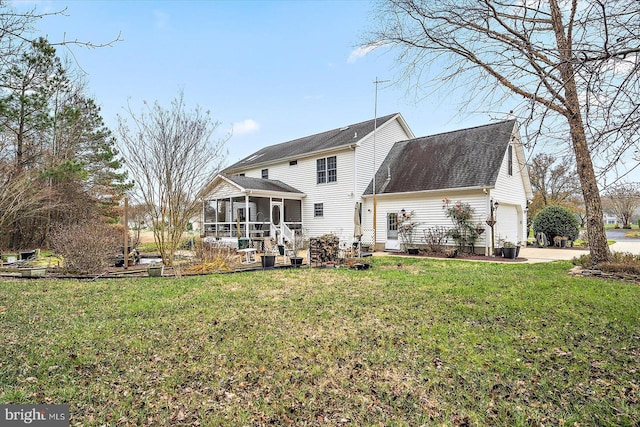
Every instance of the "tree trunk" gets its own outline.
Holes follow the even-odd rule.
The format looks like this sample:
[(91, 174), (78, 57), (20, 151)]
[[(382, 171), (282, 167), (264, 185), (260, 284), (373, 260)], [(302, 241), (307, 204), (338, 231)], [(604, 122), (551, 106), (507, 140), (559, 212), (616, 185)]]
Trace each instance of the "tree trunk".
[(553, 27), (559, 52), (562, 58), (559, 68), (564, 86), (566, 112), (565, 112), (570, 128), (570, 133), (577, 164), (577, 171), (580, 181), (585, 204), (590, 251), (593, 265), (609, 261), (611, 257), (604, 228), (602, 207), (600, 196), (583, 123), (572, 61), (572, 51), (570, 43), (566, 37), (557, 0), (550, 0), (549, 3), (551, 11)]

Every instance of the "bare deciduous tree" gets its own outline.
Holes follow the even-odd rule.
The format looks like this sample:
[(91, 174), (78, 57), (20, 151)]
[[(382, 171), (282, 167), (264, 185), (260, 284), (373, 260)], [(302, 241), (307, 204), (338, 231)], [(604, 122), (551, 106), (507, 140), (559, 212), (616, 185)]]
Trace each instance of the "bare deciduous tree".
[(17, 229), (36, 220), (45, 218), (50, 209), (57, 206), (56, 198), (49, 188), (42, 186), (36, 177), (26, 171), (16, 176), (14, 170), (6, 165), (0, 164), (0, 247), (14, 247), (22, 242), (14, 241)]
[(637, 184), (627, 183), (622, 183), (611, 188), (605, 193), (604, 202), (605, 206), (615, 215), (620, 219), (623, 227), (628, 227), (636, 210), (640, 207), (640, 191)]
[(637, 144), (640, 119), (639, 94), (640, 12), (636, 0), (609, 2), (598, 0), (577, 1), (541, 0), (518, 2), (494, 0), (388, 0), (381, 3), (379, 9), (379, 29), (372, 32), (368, 41), (369, 46), (388, 45), (401, 48), (399, 59), (405, 70), (403, 77), (420, 87), (429, 76), (430, 66), (439, 67), (439, 75), (430, 79), (441, 86), (442, 81), (467, 87), (468, 101), (503, 106), (505, 102), (521, 99), (514, 113), (523, 119), (531, 136), (562, 137), (570, 140), (586, 210), (593, 262), (598, 263), (610, 259), (602, 218), (602, 206), (596, 178), (596, 168), (603, 172), (615, 167), (629, 148)]
[(136, 193), (141, 203), (150, 210), (149, 215), (153, 227), (154, 237), (164, 263), (172, 266), (175, 252), (191, 218), (202, 210), (202, 191), (207, 183), (218, 169), (224, 157), (223, 149), (228, 137), (213, 140), (213, 134), (220, 124), (213, 121), (208, 113), (198, 107), (190, 111), (185, 105), (183, 93), (180, 93), (167, 110), (156, 102), (153, 106), (146, 104), (146, 110), (139, 114), (134, 113), (128, 106), (126, 118), (120, 117), (118, 131), (126, 164), (136, 184)]
[(578, 191), (579, 193), (580, 184), (576, 176), (573, 166), (568, 158), (557, 159), (552, 155), (542, 153), (537, 155), (531, 160), (529, 168), (529, 173), (533, 190), (540, 193), (545, 205), (556, 204), (561, 204), (575, 196)]
[(529, 206), (528, 217), (534, 218), (537, 212), (547, 206), (554, 205), (559, 205), (567, 208), (574, 212), (578, 213), (583, 210), (580, 195), (580, 184), (571, 161), (568, 157), (557, 159), (553, 155), (541, 153), (535, 156), (531, 161), (529, 167), (529, 174), (531, 181), (534, 196)]
[[(19, 8), (16, 6), (23, 6), (18, 3), (5, 0), (0, 0), (0, 67), (5, 66), (11, 59), (15, 52), (21, 50), (20, 44), (25, 43), (30, 44), (35, 40), (32, 35), (38, 21), (44, 18), (59, 15), (63, 15), (66, 11), (66, 7), (55, 10), (48, 8), (43, 12), (39, 12), (36, 7)], [(52, 45), (68, 47), (77, 46), (91, 49), (111, 46), (120, 41), (120, 33), (114, 39), (103, 43), (97, 43), (79, 40), (80, 39), (65, 39), (53, 42)]]

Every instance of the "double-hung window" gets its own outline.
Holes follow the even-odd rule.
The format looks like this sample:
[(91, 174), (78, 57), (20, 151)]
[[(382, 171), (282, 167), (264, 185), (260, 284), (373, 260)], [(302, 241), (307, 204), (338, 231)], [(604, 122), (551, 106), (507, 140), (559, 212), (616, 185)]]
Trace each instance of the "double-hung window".
[(314, 217), (323, 217), (324, 214), (323, 203), (315, 203), (314, 206)]
[(336, 182), (337, 180), (337, 163), (336, 156), (332, 156), (327, 158), (327, 182)]
[(262, 179), (268, 179), (269, 175), (268, 173), (268, 169), (262, 169), (261, 174)]
[(332, 156), (325, 158), (317, 159), (317, 183), (320, 184), (331, 182), (337, 182), (337, 161), (336, 156)]

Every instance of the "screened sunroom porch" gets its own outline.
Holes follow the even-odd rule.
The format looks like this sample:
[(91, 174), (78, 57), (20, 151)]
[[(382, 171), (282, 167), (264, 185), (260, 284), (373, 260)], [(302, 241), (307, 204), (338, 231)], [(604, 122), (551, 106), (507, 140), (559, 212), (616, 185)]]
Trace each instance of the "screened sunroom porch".
[(220, 174), (214, 181), (209, 196), (204, 202), (203, 211), (203, 231), (205, 236), (211, 236), (225, 240), (235, 240), (240, 237), (245, 237), (255, 241), (270, 239), (281, 243), (285, 240), (290, 241), (293, 237), (294, 230), (301, 230), (303, 225), (302, 200), (305, 195), (292, 187), (278, 181), (237, 176), (229, 177)]

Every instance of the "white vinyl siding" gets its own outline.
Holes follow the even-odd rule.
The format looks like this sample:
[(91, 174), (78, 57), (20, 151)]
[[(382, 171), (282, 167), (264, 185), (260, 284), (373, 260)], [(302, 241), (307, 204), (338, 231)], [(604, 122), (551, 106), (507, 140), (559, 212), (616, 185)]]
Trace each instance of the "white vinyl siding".
[[(356, 150), (356, 167), (357, 179), (355, 187), (356, 194), (362, 195), (373, 178), (373, 171), (378, 169), (395, 143), (399, 141), (410, 139), (411, 137), (397, 120), (392, 120), (378, 127), (375, 137), (375, 151), (373, 134), (369, 135), (361, 141), (360, 146)], [(374, 150), (375, 152), (375, 166), (374, 163)]]
[[(304, 227), (309, 236), (317, 236), (327, 233), (334, 233), (347, 241), (353, 238), (353, 212), (355, 200), (353, 193), (354, 189), (353, 167), (354, 151), (351, 147), (331, 152), (308, 157), (298, 157), (296, 166), (292, 167), (288, 159), (279, 163), (269, 164), (269, 178), (273, 180), (279, 180), (306, 194), (302, 202)], [(318, 158), (335, 157), (336, 170), (338, 176), (336, 181), (318, 185), (317, 181), (316, 170)], [(257, 167), (245, 170), (246, 176), (260, 178), (263, 167)], [(324, 203), (324, 213), (322, 217), (314, 217), (314, 207), (316, 203)]]
[(238, 188), (235, 186), (225, 181), (220, 181), (210, 192), (209, 194), (215, 194), (217, 198), (223, 199), (231, 196), (238, 193)]
[[(400, 195), (378, 196), (377, 201), (377, 228), (376, 226), (378, 244), (384, 243), (387, 237), (388, 225), (388, 213), (399, 212), (403, 209), (408, 212), (414, 212), (414, 220), (419, 223), (414, 232), (414, 243), (423, 244), (424, 230), (433, 226), (443, 226), (447, 228), (454, 227), (451, 219), (446, 216), (442, 201), (445, 197), (449, 199), (451, 204), (455, 204), (458, 200), (470, 204), (474, 211), (474, 223), (481, 223), (486, 230), (475, 243), (476, 248), (484, 248), (486, 243), (485, 239), (490, 229), (485, 223), (488, 207), (486, 196), (480, 191), (458, 191), (453, 190), (448, 191), (429, 193), (418, 193), (410, 195)], [(367, 198), (364, 208), (363, 228), (373, 228), (373, 198)], [(454, 244), (451, 240), (448, 244)]]
[(523, 170), (526, 166), (524, 160), (520, 158), (522, 152), (518, 148), (518, 146), (513, 146), (512, 151), (512, 175), (509, 175), (509, 160), (508, 152), (506, 153), (498, 175), (495, 189), (491, 190), (490, 194), (492, 198), (500, 203), (497, 215), (496, 233), (500, 233), (501, 237), (514, 242), (526, 240), (526, 214), (525, 209), (527, 205), (527, 197), (522, 174)]

